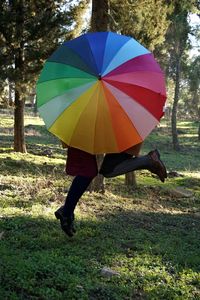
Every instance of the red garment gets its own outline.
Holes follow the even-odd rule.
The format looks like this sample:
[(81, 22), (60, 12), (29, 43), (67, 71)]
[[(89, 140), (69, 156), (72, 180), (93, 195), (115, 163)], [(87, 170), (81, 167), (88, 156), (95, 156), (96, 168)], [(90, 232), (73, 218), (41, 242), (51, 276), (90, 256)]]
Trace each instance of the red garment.
[(68, 150), (66, 166), (66, 173), (69, 175), (76, 176), (95, 177), (98, 173), (97, 163), (96, 160), (96, 156), (78, 149), (69, 147)]

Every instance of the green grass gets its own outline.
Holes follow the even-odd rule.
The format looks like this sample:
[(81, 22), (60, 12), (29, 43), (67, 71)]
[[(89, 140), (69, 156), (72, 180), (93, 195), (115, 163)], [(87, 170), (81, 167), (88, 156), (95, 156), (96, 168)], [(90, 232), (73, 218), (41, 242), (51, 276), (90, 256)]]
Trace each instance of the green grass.
[[(181, 152), (172, 151), (170, 131), (164, 123), (152, 133), (145, 143), (143, 153), (155, 148), (159, 149), (169, 171), (176, 171), (181, 176), (169, 178), (164, 185), (146, 171), (137, 172), (138, 189), (134, 190), (125, 186), (123, 175), (106, 181), (106, 194), (102, 194), (86, 192), (79, 203), (76, 212), (76, 222), (77, 234), (71, 239), (65, 236), (54, 216), (54, 212), (63, 202), (72, 179), (64, 174), (65, 152), (54, 137), (47, 132), (40, 118), (27, 116), (25, 120), (28, 154), (14, 153), (12, 148), (13, 140), (13, 118), (6, 115), (0, 115), (0, 264), (0, 299), (43, 299), (47, 300), (68, 299), (112, 300), (131, 299), (184, 299), (200, 299), (200, 167), (199, 144), (197, 137), (197, 124), (193, 122), (179, 122)], [(178, 186), (192, 191), (191, 197), (187, 198), (173, 196), (170, 191)], [(120, 276), (106, 277), (101, 276), (101, 269), (106, 266), (118, 272)]]

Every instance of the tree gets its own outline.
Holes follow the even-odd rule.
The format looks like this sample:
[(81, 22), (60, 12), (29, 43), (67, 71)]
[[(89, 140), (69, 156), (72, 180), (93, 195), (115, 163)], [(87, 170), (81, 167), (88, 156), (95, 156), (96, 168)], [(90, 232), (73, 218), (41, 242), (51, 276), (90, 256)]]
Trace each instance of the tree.
[(91, 31), (95, 32), (100, 31), (107, 31), (109, 28), (109, 18), (108, 14), (109, 6), (109, 1), (107, 0), (92, 0), (92, 7), (91, 26)]
[(190, 28), (188, 21), (188, 15), (192, 8), (192, 4), (187, 1), (174, 1), (174, 8), (170, 18), (171, 22), (169, 29), (167, 33), (166, 38), (167, 47), (169, 55), (168, 60), (169, 58), (168, 68), (167, 72), (168, 76), (172, 78), (175, 86), (173, 99), (171, 120), (172, 134), (172, 141), (174, 150), (179, 151), (180, 147), (178, 138), (177, 123), (177, 112), (180, 93), (180, 86), (184, 61), (186, 60), (187, 52), (189, 48), (189, 43), (188, 39)]
[(174, 42), (173, 52), (174, 64), (175, 70), (173, 79), (175, 84), (174, 98), (172, 110), (171, 122), (172, 130), (172, 134), (173, 148), (178, 151), (180, 150), (179, 139), (178, 141), (177, 124), (177, 110), (179, 98), (180, 88), (181, 75), (182, 69), (182, 61), (184, 54), (184, 50), (186, 49), (187, 45), (187, 41), (189, 30), (188, 32), (187, 25), (187, 13), (185, 12), (178, 15), (177, 16), (172, 28), (173, 28), (174, 32), (174, 38), (175, 44)]
[(41, 0), (32, 1), (16, 0), (6, 0), (0, 2), (0, 44), (2, 50), (0, 54), (0, 63), (2, 71), (0, 76), (3, 81), (7, 80), (14, 83), (14, 88), (14, 150), (20, 152), (26, 152), (26, 148), (24, 134), (24, 106), (26, 97), (28, 93), (29, 85), (34, 83), (39, 72), (42, 66), (43, 61), (48, 57), (61, 41), (63, 36), (66, 35), (67, 30), (66, 26), (72, 24), (72, 19), (69, 13), (59, 7), (69, 7), (68, 1), (55, 1), (51, 0), (47, 1)]
[(194, 60), (190, 63), (189, 68), (188, 75), (189, 89), (191, 96), (191, 103), (193, 104), (192, 107), (194, 111), (194, 114), (199, 123), (198, 132), (198, 139), (200, 142), (200, 56), (198, 56), (194, 58)]
[[(74, 6), (72, 10), (71, 11), (73, 18), (74, 22), (74, 26), (70, 36), (71, 38), (75, 38), (77, 37), (83, 32), (84, 28), (85, 27), (88, 25), (83, 21), (85, 21), (84, 18), (89, 7), (90, 1), (91, 0), (81, 0), (78, 5)], [(85, 24), (86, 26), (84, 26)]]
[(165, 39), (165, 34), (169, 25), (168, 15), (172, 7), (166, 4), (164, 0), (142, 0), (126, 0), (122, 1), (118, 0), (112, 0), (110, 4), (110, 26), (111, 30), (119, 32), (123, 34), (128, 35), (133, 37), (145, 46), (152, 51), (159, 45), (163, 43)]

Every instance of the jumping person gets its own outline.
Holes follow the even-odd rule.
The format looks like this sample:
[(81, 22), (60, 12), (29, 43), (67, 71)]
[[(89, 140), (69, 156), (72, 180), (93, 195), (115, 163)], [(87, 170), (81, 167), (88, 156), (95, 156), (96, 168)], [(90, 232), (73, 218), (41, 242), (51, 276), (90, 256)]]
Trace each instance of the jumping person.
[[(73, 180), (66, 198), (64, 205), (59, 208), (55, 213), (56, 218), (60, 220), (62, 230), (69, 236), (71, 237), (75, 234), (74, 221), (74, 211), (79, 200), (98, 173), (97, 163), (95, 155), (86, 152), (75, 148), (69, 147), (68, 150), (66, 168), (66, 173), (75, 177)], [(166, 167), (160, 158), (158, 150), (150, 151), (147, 155), (139, 156), (139, 152), (142, 144), (138, 144), (124, 152), (107, 154), (105, 156), (99, 171), (104, 177), (109, 178), (121, 175), (133, 171), (145, 169), (157, 175), (163, 183), (167, 177)]]

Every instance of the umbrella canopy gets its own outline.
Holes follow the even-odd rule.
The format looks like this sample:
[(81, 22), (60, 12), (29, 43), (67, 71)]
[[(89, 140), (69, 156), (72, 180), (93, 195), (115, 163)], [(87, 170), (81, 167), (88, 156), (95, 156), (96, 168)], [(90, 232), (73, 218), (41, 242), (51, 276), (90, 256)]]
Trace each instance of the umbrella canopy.
[(55, 135), (69, 146), (77, 148), (93, 154), (121, 152), (143, 141), (158, 123), (163, 115), (163, 109), (166, 99), (166, 95), (164, 75), (151, 53), (133, 38), (110, 32), (98, 32), (85, 34), (73, 40), (63, 43), (47, 60), (42, 71), (37, 84), (37, 97), (38, 109), (49, 131)]

